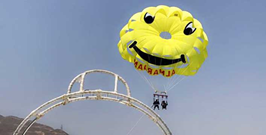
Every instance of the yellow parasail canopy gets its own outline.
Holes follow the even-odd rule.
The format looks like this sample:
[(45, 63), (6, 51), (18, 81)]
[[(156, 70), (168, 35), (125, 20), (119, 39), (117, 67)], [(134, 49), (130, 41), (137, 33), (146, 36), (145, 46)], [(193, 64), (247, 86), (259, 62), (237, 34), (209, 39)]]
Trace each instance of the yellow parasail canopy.
[(202, 64), (208, 56), (207, 51), (208, 39), (200, 22), (196, 19), (188, 12), (175, 7), (170, 7), (163, 5), (155, 7), (149, 7), (140, 12), (134, 14), (120, 32), (120, 40), (118, 44), (118, 48), (122, 58), (134, 64), (135, 68), (138, 70), (144, 70), (151, 75), (158, 75), (160, 74), (166, 77), (170, 77), (176, 74), (181, 75), (193, 75), (197, 73)]

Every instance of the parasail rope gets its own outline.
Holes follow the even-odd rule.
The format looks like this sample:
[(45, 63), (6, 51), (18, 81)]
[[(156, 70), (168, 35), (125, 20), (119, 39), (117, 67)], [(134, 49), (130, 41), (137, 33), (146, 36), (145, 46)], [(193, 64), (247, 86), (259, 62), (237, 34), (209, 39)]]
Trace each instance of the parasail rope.
[[(170, 79), (167, 83), (166, 88), (166, 92), (168, 88), (172, 86), (175, 81), (173, 81), (178, 79), (178, 77), (182, 76), (180, 75), (174, 75), (174, 76), (170, 78)], [(182, 64), (180, 68), (183, 68), (183, 66)]]
[(183, 80), (187, 77), (184, 77), (181, 79), (174, 85), (170, 88), (168, 89), (168, 93), (170, 91)]
[[(172, 89), (178, 84), (187, 77), (186, 76), (182, 76), (180, 75), (180, 76), (179, 75), (177, 79), (175, 79), (175, 81), (172, 81), (177, 83), (171, 85), (171, 87), (168, 90), (169, 91)], [(190, 65), (192, 65), (193, 64), (193, 62), (191, 64), (189, 64), (189, 66), (186, 67), (186, 69), (181, 74), (183, 74), (189, 68)], [(179, 79), (180, 77), (184, 77), (178, 81), (177, 80)], [(177, 81), (177, 82), (176, 82)]]
[(138, 124), (144, 116), (146, 114), (143, 114), (138, 120), (135, 124), (130, 130), (127, 134), (128, 135), (130, 135), (133, 130)]
[(146, 76), (138, 72), (136, 68), (135, 70), (146, 82), (146, 84), (147, 82), (149, 86), (155, 91), (156, 91), (155, 87), (154, 86), (146, 77)]
[[(131, 135), (130, 134), (133, 130), (138, 124), (144, 116), (146, 114), (143, 114), (138, 120), (135, 124), (130, 130), (127, 134), (127, 135)], [(151, 105), (151, 107), (152, 107), (152, 106)]]

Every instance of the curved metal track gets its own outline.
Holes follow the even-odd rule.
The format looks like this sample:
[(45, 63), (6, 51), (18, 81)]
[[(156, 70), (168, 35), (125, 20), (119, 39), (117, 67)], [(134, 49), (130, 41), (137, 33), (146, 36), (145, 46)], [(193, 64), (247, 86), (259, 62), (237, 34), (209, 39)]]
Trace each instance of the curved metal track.
[[(102, 70), (96, 69), (98, 70), (90, 70), (80, 74), (73, 79), (70, 84), (68, 88), (67, 94), (62, 95), (47, 102), (43, 104), (31, 112), (19, 125), (16, 129), (13, 135), (21, 135), (20, 132), (23, 135), (27, 135), (26, 134), (29, 129), (38, 119), (42, 118), (45, 114), (54, 109), (60, 106), (68, 104), (74, 102), (82, 100), (100, 100), (117, 102), (134, 108), (143, 113), (147, 116), (160, 128), (164, 135), (173, 135), (167, 126), (157, 113), (152, 110), (151, 108), (140, 101), (132, 97), (128, 85), (124, 79), (118, 75), (112, 72), (106, 70)], [(99, 89), (92, 90), (84, 89), (84, 80), (85, 76), (91, 73), (97, 73), (95, 72), (102, 73), (113, 75), (115, 78), (115, 83), (114, 90), (112, 91), (107, 91)], [(125, 85), (127, 93), (127, 95), (119, 93), (117, 87), (118, 81), (120, 81)], [(72, 88), (75, 83), (79, 83), (80, 87), (78, 91), (74, 92), (72, 92)], [(31, 120), (29, 119), (33, 119), (27, 126), (25, 125)]]

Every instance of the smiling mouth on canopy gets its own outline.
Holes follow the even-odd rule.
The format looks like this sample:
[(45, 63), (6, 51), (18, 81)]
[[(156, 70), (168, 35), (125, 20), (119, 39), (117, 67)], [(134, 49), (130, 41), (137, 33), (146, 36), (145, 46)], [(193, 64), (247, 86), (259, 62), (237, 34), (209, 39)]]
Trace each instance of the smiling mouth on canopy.
[(158, 66), (169, 65), (174, 64), (178, 62), (181, 62), (186, 63), (185, 56), (183, 53), (182, 55), (181, 53), (180, 58), (176, 59), (168, 59), (162, 58), (155, 56), (153, 56), (144, 52), (141, 51), (136, 45), (137, 45), (137, 41), (134, 41), (129, 47), (129, 48), (133, 48), (138, 54), (142, 59), (150, 63)]

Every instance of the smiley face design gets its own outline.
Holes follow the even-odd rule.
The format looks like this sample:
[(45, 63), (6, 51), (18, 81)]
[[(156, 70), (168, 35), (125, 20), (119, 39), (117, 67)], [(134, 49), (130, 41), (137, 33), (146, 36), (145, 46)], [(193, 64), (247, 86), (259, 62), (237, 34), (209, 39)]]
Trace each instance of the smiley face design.
[(120, 32), (120, 40), (118, 44), (118, 48), (122, 58), (134, 64), (135, 68), (138, 70), (146, 70), (151, 75), (158, 75), (160, 74), (166, 77), (170, 77), (176, 74), (183, 75), (195, 75), (207, 57), (207, 50), (208, 40), (207, 36), (203, 30), (201, 23), (197, 20), (188, 12), (175, 7), (170, 7), (162, 5), (156, 7), (149, 7), (140, 12), (134, 14)]

